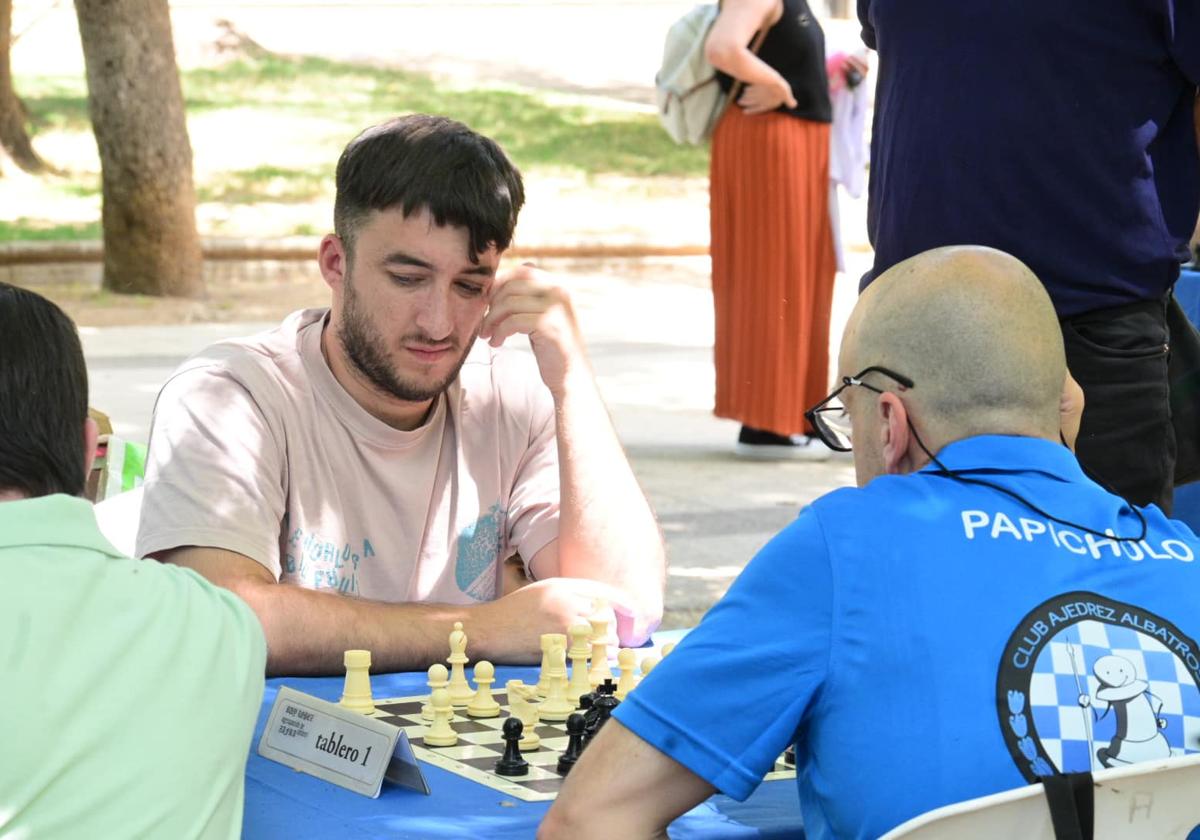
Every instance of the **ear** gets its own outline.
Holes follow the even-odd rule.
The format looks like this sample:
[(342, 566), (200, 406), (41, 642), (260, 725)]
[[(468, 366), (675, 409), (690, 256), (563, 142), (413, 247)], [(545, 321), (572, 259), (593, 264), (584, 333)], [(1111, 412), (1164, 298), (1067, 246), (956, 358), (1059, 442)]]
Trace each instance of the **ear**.
[(92, 417), (88, 416), (85, 420), (83, 428), (84, 463), (84, 473), (85, 481), (90, 475), (94, 462), (99, 434), (99, 427), (97, 423)]
[(335, 293), (341, 293), (344, 280), (348, 267), (346, 250), (340, 237), (334, 234), (327, 234), (321, 241), (318, 252), (318, 263), (320, 271), (325, 281)]
[(1070, 449), (1074, 450), (1076, 441), (1080, 427), (1081, 419), (1085, 404), (1085, 397), (1081, 387), (1068, 370), (1065, 377), (1063, 392), (1060, 399), (1060, 427), (1062, 439)]
[(878, 408), (882, 421), (880, 425), (881, 445), (880, 450), (886, 474), (905, 474), (911, 471), (909, 454), (912, 438), (905, 405), (895, 393), (887, 392), (878, 396)]

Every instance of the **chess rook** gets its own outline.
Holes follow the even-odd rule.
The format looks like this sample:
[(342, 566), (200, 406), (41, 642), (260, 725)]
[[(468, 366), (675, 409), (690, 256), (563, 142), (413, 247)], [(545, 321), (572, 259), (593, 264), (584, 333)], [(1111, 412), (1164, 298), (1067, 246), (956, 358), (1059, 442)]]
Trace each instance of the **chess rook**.
[(351, 710), (368, 715), (375, 711), (372, 698), (369, 670), (371, 659), (370, 651), (362, 650), (347, 650), (344, 654), (344, 663), (347, 668), (343, 692), (339, 704)]

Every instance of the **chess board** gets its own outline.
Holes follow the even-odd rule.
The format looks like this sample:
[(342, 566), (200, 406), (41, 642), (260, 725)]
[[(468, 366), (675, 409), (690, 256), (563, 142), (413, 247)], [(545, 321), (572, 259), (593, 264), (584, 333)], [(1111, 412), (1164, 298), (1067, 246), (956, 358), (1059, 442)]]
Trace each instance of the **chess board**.
[[(422, 735), (428, 724), (421, 718), (420, 711), (426, 695), (374, 700), (376, 711), (372, 716), (392, 724), (405, 731), (418, 759), (525, 801), (554, 800), (565, 779), (556, 769), (558, 759), (569, 743), (564, 722), (542, 722), (535, 729), (541, 740), (539, 750), (522, 752), (522, 756), (530, 765), (529, 774), (518, 777), (499, 776), (494, 771), (495, 762), (505, 752), (501, 726), (510, 715), (506, 690), (493, 690), (492, 694), (501, 707), (500, 715), (492, 718), (471, 718), (461, 709), (456, 709), (452, 725), (458, 735), (458, 743), (452, 747), (425, 746)], [(780, 757), (764, 780), (795, 778), (795, 770)]]

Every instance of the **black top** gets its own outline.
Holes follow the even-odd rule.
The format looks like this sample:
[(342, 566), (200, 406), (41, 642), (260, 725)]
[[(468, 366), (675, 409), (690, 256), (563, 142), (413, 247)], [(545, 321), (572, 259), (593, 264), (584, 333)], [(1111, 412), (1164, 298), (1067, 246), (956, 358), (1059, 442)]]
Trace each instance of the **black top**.
[[(830, 123), (832, 118), (825, 64), (825, 46), (823, 30), (805, 0), (783, 0), (783, 13), (780, 19), (768, 32), (757, 54), (759, 58), (776, 70), (787, 80), (797, 101), (797, 107), (792, 110), (782, 105), (778, 110), (796, 117), (817, 122)], [(718, 71), (718, 78), (723, 90), (729, 91), (733, 83), (732, 77)]]

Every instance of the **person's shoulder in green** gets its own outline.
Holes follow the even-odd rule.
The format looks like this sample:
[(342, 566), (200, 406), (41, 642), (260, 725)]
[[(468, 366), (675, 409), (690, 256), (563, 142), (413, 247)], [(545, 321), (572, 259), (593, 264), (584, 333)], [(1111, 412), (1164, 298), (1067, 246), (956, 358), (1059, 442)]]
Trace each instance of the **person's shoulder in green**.
[(266, 650), (261, 625), (246, 604), (187, 570), (121, 556), (99, 532), (91, 505), (80, 497), (96, 440), (95, 426), (86, 416), (86, 371), (74, 327), (58, 308), (37, 295), (0, 283), (0, 332), (6, 336), (6, 352), (0, 370), (0, 558), (8, 583), (0, 591), (0, 637), (11, 641), (0, 657), (0, 683), (6, 687), (4, 723), (8, 733), (0, 766), (0, 837), (119, 837), (221, 838), (241, 835), (245, 762), (262, 697)]

